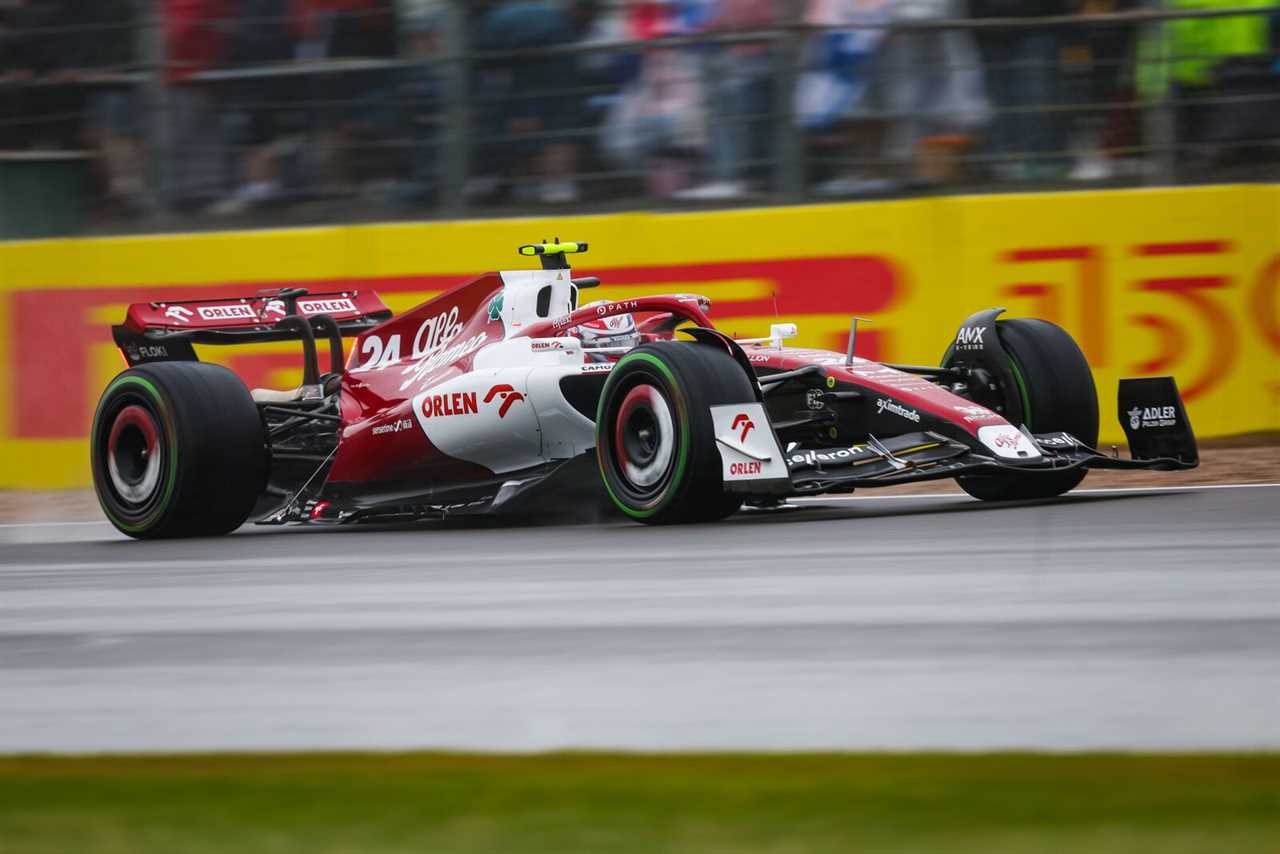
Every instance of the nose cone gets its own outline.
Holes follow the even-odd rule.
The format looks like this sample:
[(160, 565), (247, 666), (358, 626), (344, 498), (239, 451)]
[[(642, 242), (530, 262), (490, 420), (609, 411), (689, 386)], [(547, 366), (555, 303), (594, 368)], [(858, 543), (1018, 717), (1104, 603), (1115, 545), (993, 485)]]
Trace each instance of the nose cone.
[(978, 437), (982, 444), (1002, 459), (1029, 461), (1042, 459), (1042, 454), (1027, 436), (1011, 425), (989, 425), (979, 428)]

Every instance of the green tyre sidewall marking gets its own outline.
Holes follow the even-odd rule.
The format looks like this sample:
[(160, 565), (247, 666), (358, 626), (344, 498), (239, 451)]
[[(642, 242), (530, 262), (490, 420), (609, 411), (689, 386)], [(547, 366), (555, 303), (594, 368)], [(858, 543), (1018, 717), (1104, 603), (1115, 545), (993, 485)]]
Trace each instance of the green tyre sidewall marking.
[[(1018, 389), (1023, 411), (1023, 422), (1028, 429), (1032, 429), (1031, 408), (1030, 397), (1020, 367), (1011, 355), (1005, 354)], [(949, 346), (941, 362), (943, 366), (949, 365), (955, 349), (954, 344)]]
[(1008, 359), (1011, 370), (1018, 388), (1023, 407), (1022, 420), (1028, 430), (1032, 430), (1031, 403), (1026, 384), (1019, 366), (1011, 355)]
[[(598, 454), (598, 464), (606, 490), (617, 507), (630, 517), (637, 519), (647, 519), (661, 511), (674, 498), (674, 491), (670, 491), (653, 507), (647, 510), (635, 510), (627, 506), (613, 490), (605, 473), (603, 455)], [(650, 353), (634, 353), (626, 356), (618, 362), (614, 369), (615, 372), (625, 364), (635, 361), (646, 362), (657, 368), (660, 373), (667, 378), (673, 389), (680, 390), (681, 386), (665, 363)], [(686, 417), (682, 419), (680, 430), (681, 441), (675, 469), (671, 479), (672, 484), (677, 484), (683, 475), (686, 465), (690, 439), (687, 412)], [(606, 397), (602, 394), (597, 412), (597, 424), (601, 424), (604, 414)]]
[[(113, 524), (130, 534), (145, 531), (148, 523), (164, 513), (169, 504), (176, 484), (177, 468), (177, 447), (175, 426), (158, 388), (148, 379), (135, 375), (119, 377), (110, 384), (103, 395), (104, 400), (120, 387), (130, 385), (139, 385), (155, 404), (158, 414), (166, 426), (170, 427), (168, 466), (163, 494), (149, 520), (145, 520), (139, 524), (131, 524), (119, 519), (111, 510), (99, 494), (100, 506)], [(95, 421), (93, 432), (94, 453), (97, 453), (98, 425)]]

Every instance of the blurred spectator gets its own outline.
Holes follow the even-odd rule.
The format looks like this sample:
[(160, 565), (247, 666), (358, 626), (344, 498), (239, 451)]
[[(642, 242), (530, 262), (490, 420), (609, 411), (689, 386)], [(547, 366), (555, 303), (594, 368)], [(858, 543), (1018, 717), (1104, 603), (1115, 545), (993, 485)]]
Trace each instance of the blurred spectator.
[[(1055, 109), (1060, 103), (1060, 85), (1059, 54), (1061, 35), (1057, 27), (1038, 25), (979, 30), (978, 41), (986, 73), (987, 90), (997, 110), (991, 129), (989, 148), (996, 157), (993, 170), (998, 177), (1008, 180), (1046, 179), (1060, 177), (1064, 171), (1061, 158), (1065, 145), (1065, 122)], [(1068, 0), (971, 0), (971, 12), (974, 18), (1031, 19), (1041, 17), (1066, 15), (1069, 11)]]
[(38, 69), (29, 30), (34, 24), (31, 6), (24, 0), (5, 0), (0, 6), (0, 150), (26, 149), (33, 137), (28, 106), (29, 94), (23, 83), (31, 79)]
[[(608, 157), (621, 166), (642, 172), (650, 195), (666, 199), (691, 185), (694, 167), (702, 160), (710, 144), (702, 75), (694, 49), (657, 46), (644, 49), (633, 75), (614, 104), (602, 130), (602, 143)], [(681, 14), (688, 9), (675, 2), (634, 0), (627, 6), (626, 33), (630, 40), (647, 41), (686, 33), (691, 22)]]
[(88, 5), (70, 0), (11, 0), (0, 7), (0, 80), (23, 81), (24, 85), (5, 87), (0, 97), (0, 148), (86, 149), (92, 156), (106, 200), (114, 207), (133, 210), (142, 202), (141, 118), (138, 100), (125, 74), (133, 63), (135, 18), (130, 0), (102, 0)]
[[(903, 171), (910, 167), (916, 182), (936, 183), (958, 176), (961, 156), (972, 143), (974, 134), (990, 121), (991, 113), (975, 39), (970, 31), (953, 29), (914, 31), (908, 29), (891, 35), (884, 43), (876, 63), (876, 78), (880, 91), (880, 101), (893, 117), (883, 154), (886, 163)], [(962, 0), (895, 0), (892, 13), (896, 24), (964, 17), (965, 10)]]
[[(711, 131), (709, 182), (675, 193), (677, 198), (708, 201), (734, 199), (746, 194), (749, 165), (765, 158), (771, 147), (770, 116), (774, 99), (771, 84), (773, 73), (771, 50), (769, 43), (737, 43), (723, 46), (710, 46), (702, 50), (703, 94), (706, 99)], [(710, 0), (697, 9), (705, 19), (697, 29), (709, 33), (730, 33), (769, 29), (781, 20), (781, 0)]]
[[(288, 113), (305, 93), (305, 85), (292, 76), (268, 76), (229, 81), (218, 86), (223, 133), (233, 154), (232, 170), (237, 186), (231, 195), (214, 205), (210, 212), (216, 215), (235, 215), (253, 207), (269, 203), (281, 195), (282, 142), (290, 129)], [(219, 63), (222, 67), (234, 70), (261, 67), (292, 60), (297, 50), (292, 18), (293, 0), (235, 0), (235, 15), (226, 28), (225, 52)]]
[[(1170, 21), (1142, 40), (1139, 62), (1139, 85), (1142, 96), (1149, 100), (1160, 99), (1172, 84), (1177, 106), (1177, 135), (1179, 144), (1228, 144), (1280, 137), (1280, 123), (1274, 102), (1280, 98), (1270, 41), (1270, 20), (1263, 14)], [(1274, 5), (1268, 0), (1174, 0), (1170, 4), (1178, 9), (1265, 8)]]
[(73, 40), (70, 28), (79, 22), (78, 8), (62, 0), (12, 0), (6, 9), (4, 47), (0, 48), (0, 56), (7, 66), (0, 74), (12, 81), (27, 81), (39, 79), (45, 84), (40, 87), (16, 86), (9, 89), (7, 110), (12, 116), (6, 123), (9, 148), (66, 149), (78, 146), (77, 129), (84, 99), (83, 89), (57, 77), (68, 67)]
[[(347, 196), (365, 182), (387, 178), (386, 167), (393, 164), (383, 150), (388, 132), (385, 109), (387, 93), (395, 86), (395, 72), (387, 68), (346, 69), (334, 73), (309, 75), (304, 78), (309, 88), (307, 102), (322, 105), (315, 115), (320, 125), (318, 152), (323, 193)], [(390, 0), (294, 0), (295, 12), (294, 26), (299, 40), (298, 58), (303, 60), (390, 59), (397, 53), (394, 5)]]
[[(582, 94), (576, 91), (578, 59), (570, 55), (553, 55), (534, 59), (527, 57), (500, 57), (482, 62), (477, 94), (487, 105), (481, 123), (482, 133), (491, 137), (482, 152), (497, 175), (514, 183), (518, 194), (533, 182), (537, 200), (546, 203), (572, 203), (581, 197), (575, 177), (580, 145), (574, 138), (583, 126)], [(580, 41), (591, 32), (601, 7), (597, 0), (572, 0), (564, 8), (548, 0), (511, 0), (495, 4), (482, 4), (471, 44), (479, 52), (507, 52), (562, 46)], [(529, 176), (525, 164), (534, 164), (534, 175)]]
[(167, 162), (162, 165), (163, 187), (177, 205), (186, 206), (208, 200), (222, 187), (222, 141), (212, 130), (218, 127), (217, 102), (208, 86), (193, 79), (196, 74), (214, 69), (226, 59), (228, 45), (227, 31), (237, 11), (232, 0), (163, 0), (168, 65), (170, 138)]
[(893, 186), (875, 167), (884, 142), (886, 125), (879, 103), (881, 99), (877, 78), (879, 54), (892, 22), (893, 0), (809, 0), (805, 20), (810, 25), (831, 28), (814, 35), (807, 46), (805, 68), (798, 82), (796, 113), (800, 125), (810, 132), (814, 148), (836, 162), (835, 175), (825, 168), (815, 191), (823, 195), (867, 194), (884, 192)]
[(143, 206), (145, 188), (143, 155), (144, 117), (137, 87), (123, 75), (135, 64), (135, 32), (139, 22), (132, 0), (99, 0), (88, 6), (73, 4), (82, 10), (73, 33), (73, 44), (69, 46), (68, 68), (62, 72), (69, 81), (89, 84), (81, 132), (82, 144), (94, 154), (106, 203), (126, 211), (136, 211)]
[(437, 190), (439, 183), (439, 134), (442, 105), (439, 69), (436, 64), (441, 55), (448, 11), (440, 0), (400, 0), (398, 11), (398, 27), (402, 36), (402, 56), (410, 63), (400, 74), (393, 96), (401, 122), (399, 134), (408, 148), (408, 181), (398, 192), (399, 200), (410, 203), (424, 201)]
[[(1069, 118), (1075, 159), (1069, 178), (1079, 181), (1096, 181), (1111, 178), (1117, 167), (1118, 155), (1115, 149), (1135, 147), (1137, 143), (1137, 116), (1124, 104), (1133, 98), (1132, 69), (1138, 29), (1133, 23), (1121, 23), (1107, 26), (1097, 25), (1071, 28), (1063, 33), (1064, 99), (1074, 106)], [(1081, 17), (1113, 15), (1134, 10), (1139, 7), (1141, 0), (1072, 0), (1072, 12)]]
[(885, 0), (881, 2), (811, 2), (809, 19), (812, 23), (856, 29), (829, 31), (814, 45), (819, 67), (802, 77), (799, 114), (809, 128), (820, 132), (814, 139), (819, 146), (844, 150), (846, 164), (814, 189), (821, 195), (866, 195), (886, 192), (905, 179), (936, 183), (959, 174), (959, 156), (972, 139), (967, 135), (988, 121), (990, 112), (972, 34), (958, 30), (891, 30), (895, 24), (962, 17), (964, 10), (958, 0)]

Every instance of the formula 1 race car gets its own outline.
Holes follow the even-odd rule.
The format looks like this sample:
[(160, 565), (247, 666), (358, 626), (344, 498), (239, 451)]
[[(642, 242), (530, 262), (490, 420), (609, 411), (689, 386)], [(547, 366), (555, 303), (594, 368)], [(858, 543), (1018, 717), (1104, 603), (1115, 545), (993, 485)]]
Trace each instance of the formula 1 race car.
[[(1121, 380), (1118, 401), (1131, 459), (1096, 451), (1099, 415), (1094, 380), (1082, 353), (1064, 330), (1040, 319), (998, 320), (1002, 308), (979, 312), (962, 322), (939, 367), (886, 364), (855, 357), (857, 320), (845, 353), (786, 347), (797, 327), (774, 323), (767, 338), (737, 341), (712, 326), (707, 297), (675, 293), (579, 305), (580, 295), (600, 280), (572, 277), (567, 258), (588, 245), (556, 242), (521, 246), (522, 255), (541, 258), (542, 269), (483, 274), (395, 318), (370, 290), (315, 293), (289, 288), (240, 298), (134, 304), (112, 335), (130, 367), (109, 383), (96, 410), (91, 436), (92, 471), (101, 506), (117, 529), (138, 538), (224, 534), (245, 523), (336, 523), (544, 509), (555, 499), (612, 504), (633, 519), (654, 524), (717, 521), (749, 503), (767, 507), (784, 499), (952, 477), (969, 493), (983, 500), (1046, 498), (1068, 492), (1093, 468), (1187, 469), (1198, 465), (1197, 444), (1172, 377)], [(193, 345), (299, 340), (305, 367), (299, 388), (249, 390), (232, 370), (198, 361)], [(321, 372), (316, 339), (328, 342), (329, 370)], [(348, 360), (343, 337), (357, 338)]]

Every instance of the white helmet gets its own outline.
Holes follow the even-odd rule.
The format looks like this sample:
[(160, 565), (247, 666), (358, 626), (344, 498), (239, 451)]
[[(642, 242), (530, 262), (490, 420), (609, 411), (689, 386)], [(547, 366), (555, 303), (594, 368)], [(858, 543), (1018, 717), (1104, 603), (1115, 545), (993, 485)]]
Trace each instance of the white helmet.
[[(633, 315), (628, 313), (604, 317), (583, 323), (574, 330), (583, 343), (583, 348), (591, 360), (600, 362), (609, 361), (611, 355), (615, 360), (622, 352), (602, 353), (592, 353), (590, 350), (604, 348), (621, 348), (630, 349), (639, 345), (641, 340)], [(607, 301), (597, 301), (582, 308), (606, 305)]]

